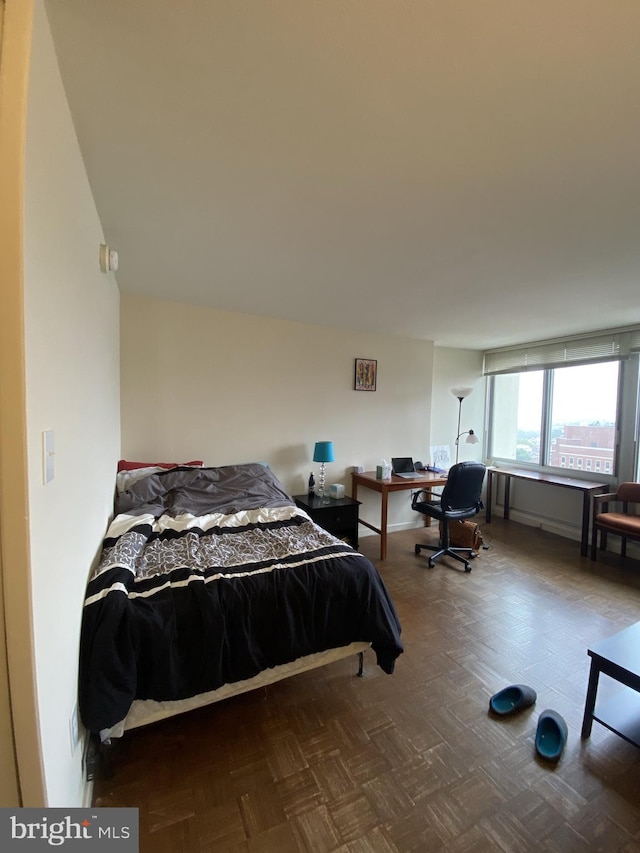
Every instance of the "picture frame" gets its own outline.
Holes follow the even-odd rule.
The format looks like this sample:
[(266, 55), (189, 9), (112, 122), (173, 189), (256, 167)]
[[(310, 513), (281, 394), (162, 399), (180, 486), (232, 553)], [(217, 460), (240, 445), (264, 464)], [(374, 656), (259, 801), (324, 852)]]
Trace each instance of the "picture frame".
[(377, 360), (364, 358), (355, 358), (354, 377), (354, 390), (359, 391), (376, 391), (377, 379)]
[(451, 466), (451, 450), (449, 445), (436, 445), (434, 446), (430, 446), (430, 464), (435, 467), (443, 471), (448, 471)]

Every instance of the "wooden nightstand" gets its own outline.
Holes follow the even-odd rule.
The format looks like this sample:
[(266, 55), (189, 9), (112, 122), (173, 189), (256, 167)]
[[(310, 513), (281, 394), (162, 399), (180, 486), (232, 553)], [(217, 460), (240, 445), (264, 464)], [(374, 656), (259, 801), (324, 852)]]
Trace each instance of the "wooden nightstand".
[(293, 495), (296, 505), (306, 511), (313, 521), (335, 536), (349, 543), (353, 548), (358, 549), (359, 504), (362, 503), (350, 497), (324, 500), (316, 496), (310, 497), (306, 495)]

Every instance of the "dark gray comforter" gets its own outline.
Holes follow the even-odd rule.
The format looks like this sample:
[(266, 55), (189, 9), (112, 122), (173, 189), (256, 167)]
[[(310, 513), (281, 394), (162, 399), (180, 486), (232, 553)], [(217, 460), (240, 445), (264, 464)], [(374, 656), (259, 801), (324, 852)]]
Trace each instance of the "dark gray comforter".
[(157, 517), (163, 514), (174, 516), (183, 512), (197, 515), (216, 512), (230, 514), (241, 510), (290, 505), (293, 501), (270, 470), (258, 463), (210, 468), (176, 468), (149, 476), (134, 483), (130, 489), (117, 495), (115, 505), (115, 512), (139, 515), (149, 513)]

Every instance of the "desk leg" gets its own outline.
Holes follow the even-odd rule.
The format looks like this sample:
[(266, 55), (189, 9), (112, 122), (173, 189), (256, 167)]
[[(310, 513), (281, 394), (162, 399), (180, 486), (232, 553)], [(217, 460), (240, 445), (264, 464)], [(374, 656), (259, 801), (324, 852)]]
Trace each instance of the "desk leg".
[(511, 476), (505, 476), (504, 499), (504, 510), (503, 515), (504, 519), (509, 520), (510, 495)]
[(381, 494), (381, 540), (380, 559), (385, 561), (387, 553), (387, 526), (388, 504), (388, 491), (383, 487)]
[(581, 541), (581, 556), (587, 556), (588, 550), (588, 540), (590, 516), (591, 496), (590, 492), (585, 490), (583, 494), (582, 532)]
[(490, 469), (487, 473), (487, 479), (486, 502), (486, 514), (485, 518), (487, 524), (491, 522), (492, 502), (492, 475), (493, 473)]
[(593, 721), (593, 713), (594, 711), (600, 671), (592, 658), (586, 700), (581, 733), (581, 737), (585, 739), (589, 737), (591, 733)]
[[(357, 500), (358, 490), (358, 483), (354, 480), (352, 480), (351, 496), (353, 500)], [(359, 514), (358, 510), (358, 522), (356, 526), (356, 536), (358, 536), (359, 530), (360, 521)]]

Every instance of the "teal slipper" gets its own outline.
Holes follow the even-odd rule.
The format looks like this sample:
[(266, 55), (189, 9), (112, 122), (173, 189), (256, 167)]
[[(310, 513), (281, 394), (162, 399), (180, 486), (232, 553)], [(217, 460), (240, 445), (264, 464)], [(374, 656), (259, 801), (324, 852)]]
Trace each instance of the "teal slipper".
[(533, 705), (537, 699), (537, 695), (534, 689), (526, 685), (518, 684), (508, 686), (492, 696), (489, 704), (490, 710), (499, 715), (503, 716)]
[(568, 727), (561, 715), (551, 709), (547, 709), (541, 713), (538, 721), (535, 739), (535, 747), (539, 756), (548, 761), (557, 761), (560, 757), (565, 746), (568, 734)]

